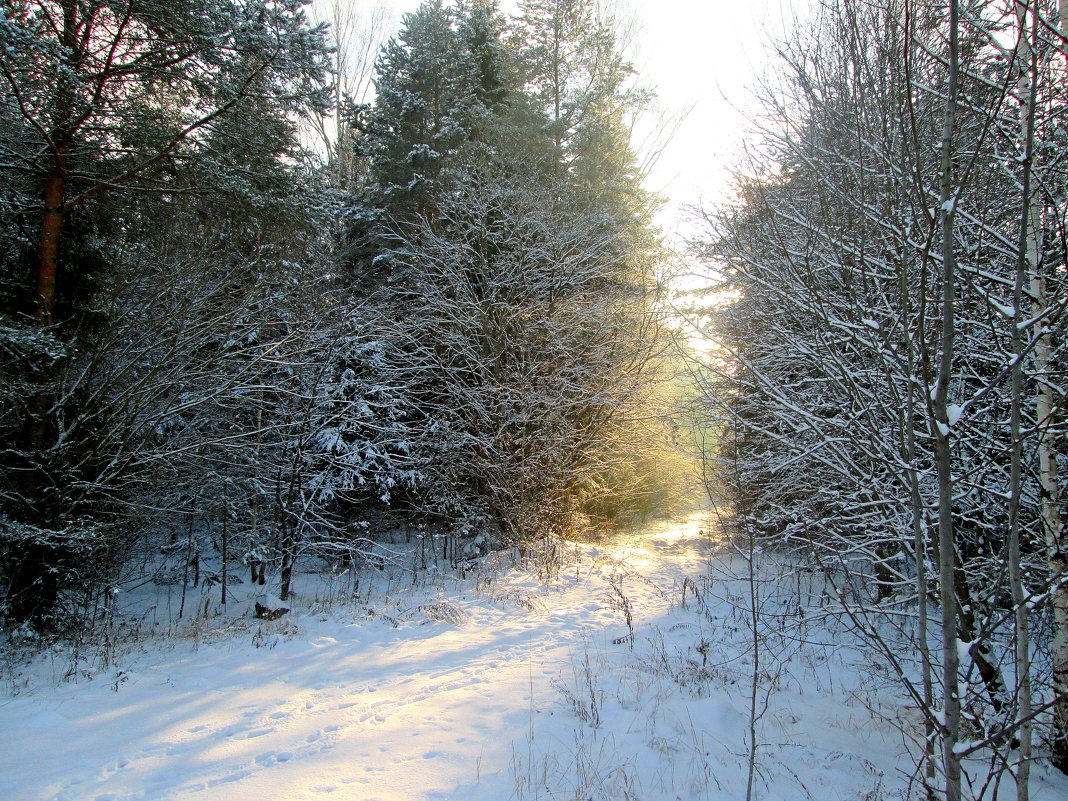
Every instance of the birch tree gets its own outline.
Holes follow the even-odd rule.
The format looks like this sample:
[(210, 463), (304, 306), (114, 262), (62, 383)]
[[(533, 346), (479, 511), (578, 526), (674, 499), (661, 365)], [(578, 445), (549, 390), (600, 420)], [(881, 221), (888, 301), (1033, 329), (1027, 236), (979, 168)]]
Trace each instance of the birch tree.
[[(1056, 343), (1061, 323), (1056, 304), (1044, 313), (1055, 325), (1038, 326), (1033, 274), (1059, 275), (1038, 265), (1062, 261), (1063, 214), (1055, 201), (1063, 176), (1055, 141), (1064, 107), (1061, 85), (1042, 63), (1055, 44), (1048, 25), (1049, 6), (1031, 16), (1022, 4), (905, 4), (883, 9), (828, 2), (811, 33), (802, 31), (780, 46), (781, 81), (767, 93), (753, 177), (740, 182), (738, 205), (705, 216), (717, 235), (702, 247), (738, 298), (715, 311), (714, 336), (730, 357), (710, 386), (709, 405), (729, 415), (721, 462), (741, 521), (764, 539), (817, 560), (847, 602), (842, 611), (886, 660), (926, 717), (918, 751), (930, 793), (935, 791), (934, 767), (941, 769), (940, 792), (963, 798), (960, 763), (987, 746), (1009, 754), (1034, 722), (1055, 741), (1060, 725), (1048, 711), (1064, 697), (1030, 654), (1031, 614), (1055, 616), (1056, 569), (1049, 568), (1039, 404), (1032, 402), (1050, 368), (1038, 351), (1042, 335)], [(1012, 689), (998, 666), (1015, 637), (1018, 662)], [(928, 650), (927, 629), (940, 629), (940, 648)], [(931, 584), (938, 588), (938, 610), (926, 603)], [(1021, 797), (1026, 797), (1027, 770), (1016, 774)], [(1055, 652), (1057, 637), (1032, 644)], [(915, 655), (897, 649), (893, 641), (913, 643)], [(915, 658), (920, 670), (904, 669), (901, 657)]]

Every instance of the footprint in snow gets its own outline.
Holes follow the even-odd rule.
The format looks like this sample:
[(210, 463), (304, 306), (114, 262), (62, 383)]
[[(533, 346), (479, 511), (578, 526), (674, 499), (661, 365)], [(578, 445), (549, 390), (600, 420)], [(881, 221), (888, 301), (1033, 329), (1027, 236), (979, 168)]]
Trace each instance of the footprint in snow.
[(267, 752), (256, 757), (255, 761), (260, 765), (264, 767), (268, 767), (277, 764), (281, 764), (290, 761), (293, 757), (293, 753), (286, 751), (280, 752)]
[(240, 739), (253, 739), (273, 733), (276, 729), (273, 727), (267, 727), (260, 729), (256, 729), (248, 732)]

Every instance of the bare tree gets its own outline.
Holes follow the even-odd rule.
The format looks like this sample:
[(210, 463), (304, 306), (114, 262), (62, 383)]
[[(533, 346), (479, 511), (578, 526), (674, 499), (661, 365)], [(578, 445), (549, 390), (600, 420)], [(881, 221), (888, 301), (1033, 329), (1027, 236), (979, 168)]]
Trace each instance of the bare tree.
[(565, 527), (580, 497), (594, 492), (609, 464), (621, 455), (603, 444), (621, 420), (643, 414), (650, 381), (666, 347), (664, 320), (656, 305), (661, 293), (655, 253), (635, 259), (612, 219), (596, 212), (575, 213), (554, 185), (542, 187), (480, 172), (459, 181), (453, 194), (443, 200), (433, 223), (400, 231), (390, 258), (409, 279), (383, 295), (395, 368), (412, 388), (423, 423), (411, 454), (430, 477), (429, 492), (418, 500), (427, 512), (446, 517), (467, 511), (512, 539)]
[(333, 49), (333, 108), (311, 116), (310, 122), (317, 141), (315, 146), (327, 154), (334, 186), (342, 190), (354, 189), (359, 179), (359, 162), (354, 146), (351, 115), (356, 106), (370, 103), (374, 97), (374, 68), (379, 52), (391, 33), (392, 9), (387, 0), (377, 0), (369, 5), (354, 0), (321, 0), (314, 8), (320, 22), (326, 24)]
[[(1046, 147), (1066, 109), (1060, 84), (1043, 62), (1055, 44), (1042, 15), (1021, 4), (904, 3), (884, 9), (829, 1), (811, 33), (801, 32), (780, 46), (781, 80), (767, 92), (753, 178), (740, 181), (740, 204), (705, 216), (716, 235), (703, 248), (737, 298), (714, 312), (713, 334), (730, 357), (710, 382), (710, 403), (728, 414), (723, 463), (741, 517), (759, 536), (816, 559), (848, 602), (841, 610), (893, 667), (904, 689), (924, 712), (921, 760), (929, 794), (935, 792), (933, 769), (941, 767), (941, 791), (962, 798), (960, 762), (990, 747), (1002, 765), (1028, 760), (1032, 724), (1056, 736), (1060, 724), (1047, 711), (1063, 696), (1028, 654), (1033, 610), (1055, 613), (1051, 595), (1062, 587), (1056, 571), (1043, 564), (1049, 551), (1043, 498), (1041, 411), (1024, 400), (1054, 369), (1037, 351), (1044, 335), (1056, 350), (1062, 309), (1045, 308), (1039, 324), (1024, 285), (1048, 259), (1062, 260), (1063, 216), (1054, 210), (1063, 172), (1056, 149)], [(1017, 667), (1010, 689), (999, 665), (1016, 640)], [(1027, 767), (1015, 775), (1021, 798), (1027, 795)], [(942, 647), (930, 649), (928, 630), (938, 628)], [(930, 585), (938, 587), (938, 609), (928, 606)]]

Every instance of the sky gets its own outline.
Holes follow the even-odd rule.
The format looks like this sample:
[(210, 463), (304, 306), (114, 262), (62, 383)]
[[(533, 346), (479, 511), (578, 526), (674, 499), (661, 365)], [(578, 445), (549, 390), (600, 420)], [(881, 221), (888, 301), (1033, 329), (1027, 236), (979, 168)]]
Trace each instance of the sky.
[[(684, 210), (689, 206), (722, 202), (730, 198), (730, 176), (750, 127), (746, 110), (751, 107), (751, 89), (769, 66), (769, 41), (791, 26), (797, 14), (802, 14), (813, 0), (615, 0), (634, 21), (635, 45), (629, 54), (643, 84), (656, 89), (667, 118), (687, 114), (647, 177), (646, 187), (667, 200), (658, 222), (668, 235), (684, 237), (696, 233)], [(393, 9), (397, 26), (403, 13), (416, 9), (420, 0), (387, 0)], [(502, 0), (502, 11), (514, 14), (519, 3), (515, 0)], [(648, 138), (645, 131), (636, 140)]]
[(798, 8), (805, 8), (804, 0), (705, 0), (630, 0), (641, 33), (635, 65), (645, 82), (656, 88), (666, 110), (690, 110), (647, 179), (647, 187), (667, 199), (667, 205), (658, 222), (669, 232), (691, 233), (683, 212), (685, 206), (722, 202), (730, 197), (730, 170), (739, 163), (740, 151), (751, 128), (747, 111), (751, 106), (752, 89), (769, 65), (769, 41), (791, 25)]

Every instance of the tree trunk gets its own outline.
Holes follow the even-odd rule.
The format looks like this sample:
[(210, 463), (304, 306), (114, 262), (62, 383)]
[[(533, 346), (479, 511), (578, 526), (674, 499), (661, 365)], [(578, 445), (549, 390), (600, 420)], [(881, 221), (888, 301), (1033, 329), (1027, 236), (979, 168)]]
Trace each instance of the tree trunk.
[(74, 104), (72, 84), (67, 71), (77, 72), (85, 48), (79, 42), (79, 4), (74, 0), (62, 0), (63, 29), (60, 38), (63, 53), (62, 64), (54, 92), (54, 128), (49, 135), (51, 158), (43, 189), (44, 207), (40, 235), (35, 318), (39, 326), (49, 326), (53, 323), (59, 253), (63, 221), (70, 146), (76, 134), (76, 127), (69, 118)]
[[(905, 442), (904, 458), (909, 467), (907, 472), (913, 539), (912, 546), (916, 572), (917, 621), (917, 646), (921, 662), (921, 682), (925, 709), (924, 766), (925, 792), (928, 799), (933, 798), (935, 773), (934, 745), (937, 739), (932, 717), (934, 693), (928, 634), (927, 526), (925, 519), (925, 509), (920, 491), (916, 465), (916, 434), (914, 423), (916, 416), (916, 383), (910, 380), (907, 384), (904, 422)], [(914, 343), (910, 328), (912, 316), (911, 295), (901, 258), (894, 260), (903, 318), (906, 322), (903, 327), (909, 375), (915, 374), (917, 362)]]
[(288, 600), (291, 589), (292, 574), (295, 558), (295, 542), (293, 536), (288, 533), (283, 537), (283, 542), (281, 554), (280, 583), (279, 599), (283, 601)]
[[(1049, 379), (1052, 350), (1052, 339), (1048, 322), (1044, 318), (1048, 308), (1046, 282), (1042, 268), (1037, 259), (1032, 269), (1031, 288), (1033, 306), (1031, 318), (1036, 319), (1036, 343), (1034, 361), (1037, 387), (1036, 412), (1038, 439), (1038, 466), (1042, 523), (1052, 590), (1050, 600), (1054, 626), (1052, 652), (1053, 689), (1055, 701), (1053, 712), (1054, 727), (1051, 760), (1055, 767), (1068, 775), (1068, 555), (1065, 550), (1063, 524), (1059, 508), (1060, 498), (1058, 485), (1056, 403), (1053, 387)], [(1060, 0), (1059, 7), (1061, 34), (1068, 37), (1068, 0)], [(1068, 48), (1064, 52), (1068, 61)]]
[[(53, 324), (59, 256), (63, 223), (69, 152), (72, 134), (65, 126), (72, 104), (70, 85), (61, 69), (54, 96), (57, 128), (50, 132), (51, 155), (42, 193), (43, 208), (38, 245), (37, 283), (35, 302), (35, 321), (42, 330)], [(20, 549), (8, 588), (10, 617), (18, 621), (29, 621), (41, 631), (52, 625), (52, 613), (58, 600), (58, 574), (64, 553), (52, 543), (28, 542)], [(29, 493), (29, 519), (37, 522), (53, 520), (52, 499), (46, 493), (54, 492), (55, 479), (47, 473), (48, 460), (42, 457), (49, 447), (49, 433), (53, 430), (54, 380), (53, 369), (46, 363), (33, 377), (33, 387), (21, 433), (21, 445), (27, 461), (27, 473), (34, 485)], [(76, 51), (78, 7), (72, 0), (62, 3), (63, 21), (62, 41), (69, 58)]]
[(957, 598), (955, 590), (956, 554), (953, 512), (954, 490), (948, 407), (949, 384), (951, 380), (955, 330), (954, 304), (955, 300), (956, 257), (954, 231), (956, 192), (953, 164), (953, 152), (959, 61), (958, 33), (959, 23), (959, 0), (950, 0), (949, 69), (941, 148), (940, 202), (942, 267), (942, 324), (940, 357), (931, 413), (938, 491), (938, 526), (940, 601), (942, 620), (944, 719), (942, 738), (946, 801), (961, 801), (961, 759), (956, 750), (960, 732), (960, 702), (958, 680)]
[(11, 571), (7, 595), (10, 616), (14, 621), (31, 623), (38, 631), (49, 631), (54, 623), (53, 613), (58, 600), (59, 587), (57, 574), (61, 564), (61, 554), (48, 544), (31, 542), (20, 546)]
[(1031, 186), (1032, 179), (1037, 61), (1031, 42), (1037, 43), (1038, 8), (1032, 11), (1030, 39), (1027, 27), (1027, 6), (1017, 3), (1015, 8), (1018, 30), (1020, 73), (1017, 86), (1020, 105), (1020, 158), (1022, 169), (1022, 210), (1014, 282), (1011, 339), (1012, 354), (1010, 428), (1011, 444), (1010, 467), (1009, 526), (1007, 542), (1007, 571), (1014, 609), (1014, 657), (1016, 680), (1016, 718), (1024, 721), (1018, 729), (1019, 763), (1015, 776), (1018, 801), (1028, 801), (1030, 765), (1032, 755), (1031, 682), (1029, 611), (1022, 572), (1019, 511), (1022, 487), (1023, 457), (1022, 412), (1024, 384), (1024, 358), (1023, 323), (1024, 284), (1027, 276), (1037, 274), (1040, 257), (1039, 232), (1040, 213)]
[(1031, 288), (1033, 302), (1032, 317), (1038, 319), (1034, 362), (1037, 386), (1036, 409), (1038, 440), (1038, 465), (1042, 528), (1045, 542), (1051, 587), (1050, 600), (1054, 626), (1052, 651), (1053, 689), (1056, 702), (1053, 710), (1054, 736), (1052, 746), (1052, 762), (1061, 771), (1068, 774), (1068, 557), (1065, 552), (1063, 524), (1060, 514), (1056, 438), (1055, 399), (1050, 379), (1052, 343), (1048, 323), (1044, 318), (1048, 307), (1045, 279), (1039, 266), (1033, 273)]
[(41, 327), (52, 325), (54, 313), (59, 252), (63, 219), (67, 168), (67, 146), (59, 145), (53, 155), (52, 164), (46, 179), (43, 193), (44, 207), (40, 234), (35, 319)]
[(224, 486), (224, 496), (222, 512), (221, 555), (221, 603), (225, 607), (227, 603), (228, 564), (229, 514), (228, 495), (225, 483)]

